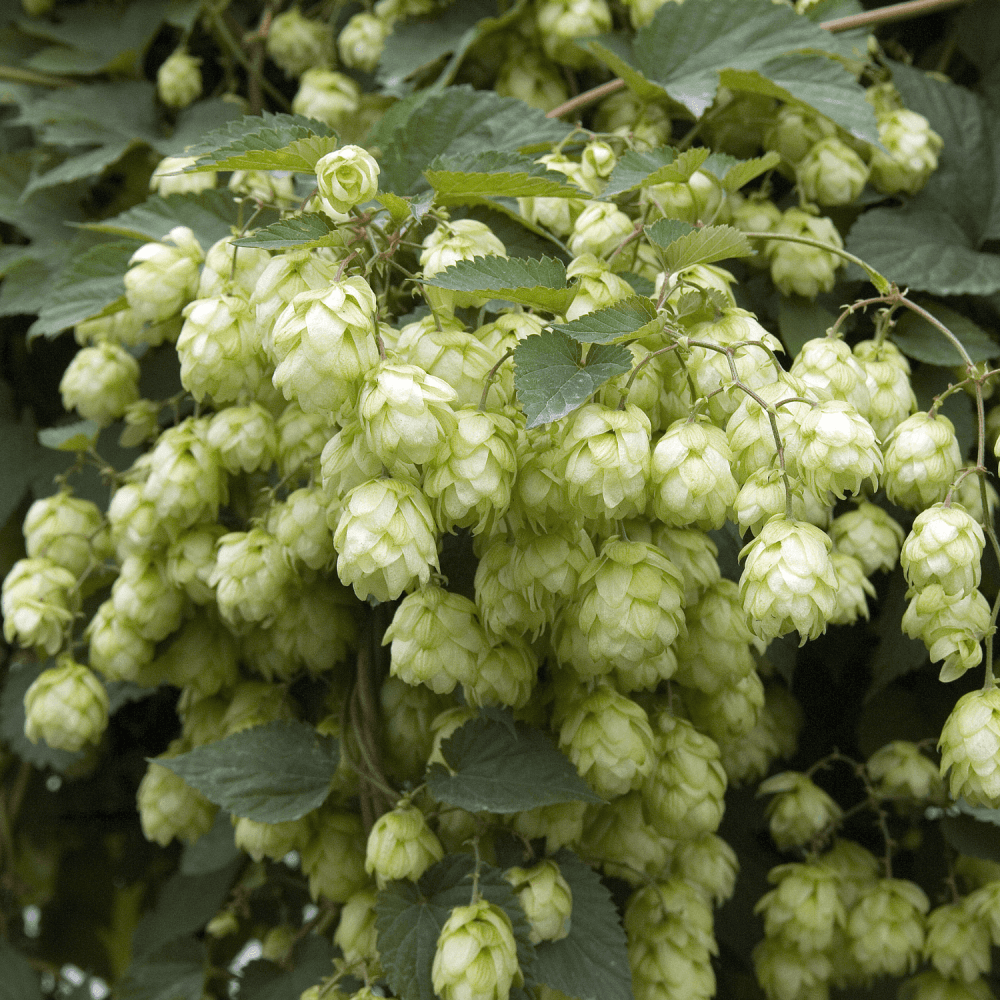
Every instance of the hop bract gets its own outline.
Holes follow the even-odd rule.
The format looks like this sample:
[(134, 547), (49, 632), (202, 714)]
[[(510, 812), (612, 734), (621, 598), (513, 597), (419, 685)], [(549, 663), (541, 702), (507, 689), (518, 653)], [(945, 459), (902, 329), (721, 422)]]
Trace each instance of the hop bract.
[(325, 155), (316, 162), (315, 170), (319, 195), (331, 211), (341, 213), (372, 198), (378, 189), (379, 166), (373, 157), (363, 148), (352, 144)]
[(943, 728), (938, 746), (941, 752), (941, 774), (948, 777), (951, 796), (955, 800), (963, 798), (971, 804), (992, 808), (1000, 807), (1000, 688), (992, 687), (986, 690), (972, 691), (962, 696), (956, 704)]
[(402, 879), (417, 881), (428, 868), (443, 857), (443, 849), (439, 840), (428, 826), (423, 813), (414, 805), (404, 802), (391, 811), (382, 815), (375, 823), (369, 835), (366, 849), (365, 870), (376, 877), (381, 888), (391, 880)]
[(523, 979), (517, 959), (517, 949), (510, 918), (497, 906), (484, 899), (472, 904), (454, 908), (439, 934), (432, 966), (432, 980), (435, 992), (445, 1000), (507, 1000), (512, 986), (521, 985)]
[(981, 575), (981, 559), (985, 545), (985, 539), (982, 528), (964, 509), (956, 505), (936, 504), (918, 515), (902, 547), (900, 559), (909, 587), (919, 590), (932, 584), (939, 584), (947, 595), (969, 593), (979, 586)]
[(891, 501), (912, 510), (922, 510), (943, 499), (962, 465), (962, 456), (952, 422), (944, 415), (920, 412), (908, 417), (898, 425), (883, 445), (886, 493)]
[(69, 653), (58, 657), (57, 666), (42, 671), (26, 692), (24, 698), (25, 720), (25, 735), (33, 744), (42, 738), (49, 746), (75, 753), (88, 743), (97, 743), (108, 724), (109, 699), (104, 686), (93, 672), (75, 661)]

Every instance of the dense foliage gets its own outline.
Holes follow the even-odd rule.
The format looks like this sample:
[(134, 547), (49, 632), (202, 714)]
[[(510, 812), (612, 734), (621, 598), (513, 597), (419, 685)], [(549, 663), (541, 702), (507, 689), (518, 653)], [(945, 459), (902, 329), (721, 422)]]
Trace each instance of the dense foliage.
[(1000, 343), (1000, 8), (989, 0), (865, 14), (856, 0), (385, 0), (288, 6), (278, 0), (29, 0), (0, 16), (0, 387), (3, 661), (0, 692), (0, 998), (119, 996), (124, 999), (691, 1000), (706, 997), (818, 1000), (825, 997), (991, 998), (1000, 932), (1000, 695), (992, 660), (1000, 581), (994, 478), (1000, 407), (991, 409)]

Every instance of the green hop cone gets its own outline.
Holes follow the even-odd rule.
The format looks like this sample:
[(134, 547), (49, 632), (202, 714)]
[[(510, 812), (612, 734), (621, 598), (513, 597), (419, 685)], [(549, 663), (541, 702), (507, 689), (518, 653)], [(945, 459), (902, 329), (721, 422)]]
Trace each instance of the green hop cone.
[(197, 297), (202, 298), (226, 294), (235, 294), (247, 299), (253, 294), (262, 275), (272, 258), (268, 251), (251, 247), (238, 247), (233, 244), (234, 236), (217, 240), (207, 252), (200, 276)]
[(865, 485), (874, 492), (883, 468), (883, 460), (873, 428), (851, 403), (838, 400), (826, 400), (818, 403), (804, 415), (799, 426), (800, 442), (796, 455), (798, 469), (809, 487), (819, 495), (832, 494), (841, 500), (847, 491), (857, 495)]
[(684, 607), (694, 604), (708, 588), (720, 580), (721, 572), (717, 558), (719, 554), (717, 546), (706, 533), (693, 529), (652, 526), (651, 539), (680, 572), (684, 582)]
[(90, 501), (75, 497), (64, 489), (51, 496), (34, 501), (25, 516), (22, 528), (28, 558), (45, 558), (69, 571), (75, 577), (79, 577), (92, 563), (101, 561), (111, 554), (110, 541), (100, 508)]
[(755, 906), (755, 913), (764, 914), (765, 932), (769, 938), (778, 938), (798, 948), (804, 953), (824, 951), (831, 945), (836, 928), (846, 926), (847, 914), (839, 895), (839, 879), (836, 872), (821, 863), (797, 863), (777, 866), (768, 873), (768, 881), (776, 887), (762, 897)]
[(353, 145), (348, 145), (323, 156), (317, 161), (314, 168), (316, 176), (318, 193), (328, 211), (342, 213), (373, 198), (378, 190), (379, 166), (373, 157), (363, 148)]
[(832, 540), (834, 550), (856, 558), (861, 564), (866, 578), (877, 571), (889, 572), (895, 567), (905, 535), (904, 529), (884, 509), (864, 500), (856, 509), (840, 515), (831, 522), (828, 532)]
[(910, 637), (922, 639), (928, 648), (932, 662), (944, 661), (938, 678), (945, 683), (954, 680), (982, 661), (982, 650), (980, 644), (991, 628), (990, 604), (979, 590), (948, 596), (940, 584), (931, 584), (915, 593), (902, 618), (902, 631)]
[(886, 151), (875, 149), (870, 163), (872, 185), (884, 194), (906, 193), (911, 195), (920, 190), (937, 167), (939, 154), (943, 146), (942, 138), (931, 129), (927, 118), (911, 110), (900, 108), (878, 116), (879, 138)]
[(194, 298), (198, 287), (200, 266), (205, 256), (191, 228), (180, 226), (171, 229), (162, 242), (148, 243), (135, 252), (130, 260), (130, 267), (124, 276), (126, 298), (130, 307), (140, 319), (154, 323), (160, 323), (178, 314), (187, 302)]
[(938, 745), (941, 755), (941, 774), (948, 777), (951, 797), (955, 800), (962, 798), (971, 804), (991, 808), (1000, 807), (1000, 688), (995, 687), (969, 692), (959, 699), (944, 725)]
[(929, 902), (923, 890), (912, 881), (884, 877), (865, 891), (850, 912), (847, 928), (851, 951), (861, 970), (867, 976), (888, 975), (899, 976), (914, 969), (920, 960), (925, 938), (925, 916), (929, 908)]
[(293, 578), (293, 573), (286, 557), (284, 547), (273, 535), (261, 528), (253, 528), (248, 532), (232, 532), (222, 536), (218, 542), (215, 565), (209, 577), (209, 585), (215, 588), (220, 614), (234, 629), (250, 624), (268, 625), (282, 612)]
[(275, 420), (271, 413), (257, 401), (241, 406), (229, 406), (219, 411), (212, 417), (207, 434), (207, 441), (217, 454), (219, 463), (231, 476), (242, 472), (266, 471), (275, 461), (278, 446)]
[(301, 850), (311, 840), (312, 830), (312, 815), (308, 814), (300, 819), (273, 823), (265, 823), (242, 817), (233, 816), (234, 840), (237, 847), (247, 852), (257, 862), (266, 857), (279, 861), (293, 850)]
[(128, 407), (139, 399), (139, 364), (125, 349), (106, 340), (93, 347), (86, 347), (78, 351), (62, 376), (59, 387), (64, 407), (68, 410), (76, 409), (82, 418), (94, 421), (103, 427), (122, 417)]
[(574, 259), (567, 268), (567, 278), (576, 281), (574, 298), (570, 306), (566, 311), (566, 319), (571, 321), (577, 318), (613, 304), (634, 294), (630, 285), (622, 278), (612, 272), (608, 265), (590, 253), (584, 253)]
[(947, 507), (939, 503), (921, 512), (915, 519), (901, 550), (900, 559), (907, 583), (915, 591), (938, 583), (948, 596), (968, 593), (977, 588), (981, 578), (981, 560), (985, 544), (983, 529), (962, 507), (954, 504)]
[(308, 69), (325, 65), (332, 56), (332, 34), (329, 25), (304, 17), (296, 6), (274, 17), (266, 37), (266, 53), (288, 76), (299, 76)]
[[(143, 637), (133, 623), (124, 616), (115, 612), (112, 601), (106, 600), (99, 607), (85, 630), (85, 636), (89, 642), (89, 666), (98, 671), (108, 680), (124, 680), (141, 683), (143, 679), (144, 669), (152, 664), (155, 656), (155, 643)], [(159, 676), (151, 683), (159, 684)]]
[(516, 98), (545, 113), (567, 100), (569, 95), (565, 82), (554, 63), (539, 52), (531, 50), (520, 50), (512, 53), (501, 67), (494, 84), (494, 89), (500, 96)]
[(899, 1000), (994, 1000), (994, 995), (986, 979), (979, 979), (968, 983), (943, 976), (935, 970), (931, 969), (923, 972), (905, 981), (897, 993)]
[(692, 225), (698, 223), (705, 224), (715, 218), (723, 199), (723, 191), (717, 178), (702, 170), (697, 170), (685, 181), (673, 181), (642, 187), (642, 199), (654, 208), (649, 221), (662, 217), (684, 221)]
[(916, 409), (916, 399), (910, 379), (910, 365), (905, 356), (889, 341), (866, 340), (855, 345), (853, 352), (864, 372), (869, 395), (870, 405), (866, 415), (874, 428), (880, 442), (885, 442), (894, 429)]
[(876, 598), (876, 590), (864, 573), (864, 568), (857, 558), (835, 550), (830, 554), (837, 582), (837, 588), (834, 609), (830, 619), (831, 624), (840, 625), (853, 624), (860, 618), (869, 619), (869, 612), (867, 598)]
[(58, 657), (56, 666), (42, 671), (24, 695), (25, 723), (24, 734), (34, 744), (41, 738), (51, 747), (72, 752), (80, 751), (87, 743), (98, 743), (108, 723), (109, 699), (104, 686), (93, 672), (85, 666), (74, 661), (69, 653), (65, 653)]
[(326, 515), (328, 504), (325, 494), (319, 486), (311, 486), (292, 491), (285, 500), (273, 505), (267, 519), (268, 528), (277, 540), (286, 548), (288, 557), (295, 567), (327, 572), (335, 564), (336, 556), (331, 533), (328, 528)]
[(358, 112), (361, 101), (361, 88), (350, 76), (318, 66), (314, 66), (304, 71), (300, 79), (299, 88), (292, 102), (292, 112), (322, 121), (334, 128), (342, 126), (346, 120)]
[(830, 120), (803, 106), (790, 104), (782, 105), (772, 117), (771, 125), (766, 132), (763, 145), (767, 149), (777, 151), (788, 164), (794, 166), (800, 162), (815, 144), (822, 140), (836, 135), (836, 127)]
[(736, 853), (729, 843), (715, 834), (704, 834), (695, 838), (677, 843), (672, 860), (672, 870), (703, 892), (706, 897), (714, 900), (716, 906), (720, 906), (733, 895), (740, 866)]
[(588, 203), (576, 219), (567, 244), (574, 257), (589, 253), (596, 257), (609, 259), (613, 270), (619, 271), (627, 270), (633, 254), (628, 252), (631, 245), (626, 246), (626, 252), (612, 256), (636, 230), (631, 219), (613, 203), (592, 201)]
[(226, 532), (224, 526), (215, 522), (206, 522), (195, 526), (180, 534), (171, 542), (167, 550), (166, 567), (166, 577), (173, 586), (183, 590), (194, 604), (203, 605), (215, 603), (215, 593), (208, 581), (215, 564), (215, 552), (218, 541)]
[(193, 56), (182, 49), (177, 49), (163, 62), (157, 71), (156, 80), (157, 93), (161, 101), (168, 107), (176, 109), (185, 108), (194, 102), (202, 93), (201, 59)]
[[(463, 219), (439, 224), (423, 241), (423, 250), (419, 259), (424, 278), (430, 278), (461, 260), (468, 260), (485, 256), (506, 256), (505, 246), (486, 224), (472, 219)], [(462, 293), (425, 284), (424, 293), (433, 311), (451, 314), (456, 306), (481, 306), (489, 298), (468, 293)]]
[[(163, 765), (150, 760), (145, 775), (139, 785), (137, 793), (137, 805), (143, 833), (146, 839), (165, 847), (176, 837), (191, 844), (211, 829), (218, 808), (200, 793), (186, 784), (182, 778)], [(187, 748), (175, 740), (165, 756), (174, 756)]]
[(944, 415), (919, 412), (900, 422), (883, 444), (884, 464), (884, 484), (887, 496), (894, 503), (911, 510), (922, 510), (943, 499), (962, 465), (961, 452), (952, 422)]
[(851, 204), (861, 192), (868, 178), (869, 169), (859, 155), (846, 143), (835, 137), (827, 137), (816, 142), (797, 164), (795, 169), (797, 182), (806, 200), (824, 206), (835, 206)]
[(990, 948), (992, 943), (989, 926), (979, 915), (969, 903), (970, 897), (965, 897), (956, 902), (941, 905), (931, 910), (927, 917), (927, 929), (923, 956), (943, 976), (971, 984), (990, 972), (991, 966)]
[[(767, 251), (770, 256), (772, 281), (784, 295), (794, 294), (813, 300), (821, 292), (830, 292), (833, 288), (836, 270), (844, 265), (844, 259), (832, 251), (794, 242), (774, 240), (769, 243)], [(797, 208), (790, 208), (784, 214), (781, 222), (774, 230), (778, 233), (809, 238), (842, 249), (843, 242), (836, 228), (829, 218), (816, 216)]]
[(439, 840), (429, 827), (421, 810), (405, 800), (377, 819), (368, 837), (366, 849), (365, 870), (375, 877), (381, 889), (391, 880), (405, 879), (416, 882), (430, 866), (442, 859), (444, 852)]
[(740, 580), (740, 594), (752, 631), (761, 639), (772, 639), (797, 629), (802, 643), (823, 633), (835, 607), (837, 580), (830, 555), (832, 544), (828, 536), (811, 524), (786, 520), (780, 514), (766, 523), (757, 537), (745, 547), (739, 555), (746, 560)]
[(390, 672), (412, 686), (424, 684), (437, 694), (449, 694), (457, 684), (470, 684), (475, 681), (478, 663), (487, 650), (487, 638), (480, 622), (476, 605), (467, 598), (434, 585), (425, 585), (402, 600), (383, 636), (383, 645), (390, 643)]
[(579, 70), (593, 61), (586, 48), (576, 44), (576, 39), (595, 35), (611, 30), (612, 24), (611, 12), (605, 0), (542, 0), (536, 6), (535, 16), (539, 35), (546, 54), (552, 61)]
[(918, 801), (939, 801), (943, 795), (943, 783), (937, 765), (925, 755), (915, 743), (904, 741), (891, 741), (869, 757), (866, 767), (870, 780), (878, 792), (889, 797), (912, 799)]
[(516, 943), (510, 918), (497, 906), (484, 899), (470, 905), (454, 907), (439, 935), (432, 966), (432, 981), (435, 992), (444, 1000), (508, 1000), (512, 986), (522, 986), (523, 978), (518, 962)]
[(620, 878), (634, 886), (643, 885), (646, 879), (660, 875), (669, 865), (670, 852), (675, 843), (662, 835), (645, 819), (641, 792), (635, 791), (604, 805), (587, 808), (582, 838), (582, 852), (609, 875)]
[(375, 70), (384, 47), (385, 40), (391, 29), (391, 24), (384, 19), (368, 12), (360, 12), (353, 15), (341, 30), (337, 38), (337, 50), (343, 65), (348, 68), (371, 72)]
[(763, 781), (758, 788), (757, 795), (775, 795), (765, 808), (772, 838), (780, 850), (787, 850), (793, 846), (807, 845), (833, 826), (841, 817), (842, 811), (839, 805), (807, 776), (796, 772), (782, 772)]
[(516, 635), (512, 635), (489, 645), (480, 657), (473, 681), (463, 684), (463, 693), (467, 704), (478, 707), (489, 705), (504, 705), (514, 708), (522, 708), (528, 704), (537, 680), (538, 658), (526, 640)]
[(353, 812), (327, 811), (320, 814), (313, 836), (301, 851), (302, 871), (308, 876), (310, 893), (314, 899), (325, 898), (337, 903), (344, 903), (355, 893), (369, 884), (365, 869), (365, 837), (361, 817)]
[(572, 906), (572, 890), (555, 861), (546, 859), (529, 868), (512, 867), (503, 874), (513, 887), (530, 925), (529, 938), (534, 945), (544, 941), (558, 941), (569, 935)]
[(834, 972), (830, 959), (821, 952), (804, 953), (780, 939), (766, 938), (755, 946), (752, 956), (756, 977), (768, 1000), (801, 1000), (806, 997), (820, 1000), (828, 995), (828, 983)]
[(369, 962), (376, 961), (378, 957), (376, 919), (376, 890), (369, 888), (364, 888), (355, 892), (343, 905), (334, 936), (334, 943), (343, 953), (345, 961), (351, 964), (364, 961)]

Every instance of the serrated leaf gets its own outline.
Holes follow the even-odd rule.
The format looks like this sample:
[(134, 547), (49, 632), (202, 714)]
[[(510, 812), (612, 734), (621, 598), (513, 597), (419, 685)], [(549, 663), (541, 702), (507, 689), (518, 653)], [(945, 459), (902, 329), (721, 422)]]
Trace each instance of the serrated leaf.
[(554, 325), (554, 329), (582, 343), (610, 343), (621, 340), (642, 338), (661, 326), (654, 303), (647, 297), (635, 296), (620, 301), (608, 307), (596, 310), (567, 323)]
[(579, 776), (571, 763), (545, 734), (519, 722), (512, 728), (486, 716), (479, 716), (462, 726), (442, 744), (441, 751), (451, 773), (438, 763), (428, 773), (428, 789), (437, 800), (474, 812), (485, 811), (507, 814), (555, 803), (576, 801), (593, 802), (602, 801)]
[(197, 157), (197, 162), (187, 171), (216, 170), (284, 170), (312, 172), (316, 162), (321, 156), (338, 148), (338, 141), (332, 130), (324, 123), (304, 116), (264, 111), (261, 116), (246, 115), (214, 130), (186, 149), (187, 155)]
[(321, 805), (326, 798), (339, 760), (338, 744), (334, 739), (318, 735), (313, 727), (303, 722), (280, 720), (245, 730), (171, 758), (157, 758), (156, 762), (173, 771), (217, 805), (236, 815), (260, 822), (273, 823), (297, 819)]
[(633, 1000), (632, 982), (624, 932), (611, 894), (594, 871), (569, 850), (563, 850), (554, 857), (572, 892), (572, 911), (568, 936), (558, 941), (545, 941), (536, 946), (535, 971), (539, 981), (577, 1000)]
[[(431, 977), (431, 969), (439, 935), (453, 908), (470, 904), (476, 861), (468, 855), (456, 854), (446, 857), (427, 871), (417, 884), (404, 881), (394, 881), (378, 892), (376, 907), (376, 924), (380, 954), (394, 995), (405, 1000), (436, 1000)], [(511, 920), (517, 945), (518, 960), (527, 985), (531, 984), (535, 950), (529, 940), (529, 926), (513, 890), (497, 869), (481, 863), (477, 883), (481, 896), (502, 909)]]
[(695, 227), (688, 223), (678, 220), (664, 218), (644, 227), (644, 234), (649, 241), (663, 250), (670, 246), (674, 241), (695, 231)]
[(580, 360), (580, 344), (560, 332), (548, 331), (527, 338), (518, 345), (514, 355), (516, 392), (529, 427), (560, 419), (580, 406), (609, 379), (628, 372), (632, 365), (632, 354), (622, 345), (595, 345), (588, 354), (586, 364)]
[(768, 151), (764, 155), (744, 160), (724, 154), (714, 153), (707, 158), (701, 169), (711, 173), (719, 179), (725, 191), (732, 194), (762, 174), (776, 167), (780, 162), (780, 155), (774, 151)]
[(819, 303), (796, 296), (781, 296), (778, 313), (778, 323), (781, 339), (790, 358), (794, 358), (807, 340), (823, 336), (837, 318)]
[(446, 204), (459, 204), (478, 199), (502, 197), (553, 197), (576, 198), (586, 197), (586, 192), (567, 182), (565, 176), (522, 154), (494, 150), (476, 153), (437, 157), (425, 171), (425, 175), (437, 194), (439, 200)]
[(706, 147), (697, 147), (680, 153), (672, 146), (662, 146), (643, 152), (632, 150), (626, 151), (617, 162), (607, 183), (600, 196), (605, 200), (634, 189), (667, 182), (682, 182), (687, 180), (708, 160), (710, 152)]
[[(936, 327), (914, 312), (906, 310), (898, 319), (890, 338), (902, 352), (913, 359), (935, 365), (948, 366), (964, 365), (964, 360), (954, 346)], [(951, 330), (962, 344), (974, 362), (985, 361), (1000, 356), (1000, 346), (980, 327), (969, 318), (941, 304), (921, 301), (920, 305)]]
[(61, 426), (43, 429), (38, 432), (38, 441), (42, 446), (56, 450), (70, 452), (85, 451), (93, 447), (100, 432), (100, 427), (95, 421), (87, 419)]
[(963, 855), (981, 858), (989, 861), (1000, 862), (1000, 829), (995, 825), (995, 821), (983, 822), (964, 811), (955, 816), (947, 815), (940, 819), (941, 832), (950, 845)]
[(0, 1000), (42, 1000), (42, 994), (38, 975), (27, 958), (17, 951), (12, 944), (4, 938), (0, 938)]
[(390, 192), (379, 192), (376, 198), (389, 213), (395, 223), (401, 225), (413, 216), (412, 202)]
[(492, 297), (499, 298), (551, 312), (562, 312), (568, 307), (574, 293), (567, 285), (565, 264), (551, 257), (535, 258), (508, 258), (497, 256), (485, 256), (460, 261), (429, 278), (424, 279), (425, 284), (456, 291), (492, 293)]
[(220, 810), (211, 829), (192, 843), (186, 845), (183, 850), (178, 874), (185, 876), (200, 876), (226, 868), (240, 858), (241, 854), (235, 843), (233, 825), (228, 814)]
[(553, 119), (513, 98), (504, 98), (491, 91), (477, 91), (464, 85), (437, 92), (420, 91), (400, 102), (387, 113), (368, 139), (369, 146), (376, 149), (381, 168), (380, 187), (400, 195), (419, 193), (429, 189), (429, 184), (423, 173), (438, 156), (481, 152), (489, 150), (530, 152), (558, 141), (567, 135), (572, 127)]
[(137, 239), (98, 244), (79, 254), (61, 274), (55, 288), (50, 289), (37, 319), (29, 329), (29, 337), (41, 335), (54, 336), (82, 321), (116, 311), (124, 305), (125, 286), (124, 277), (131, 256), (142, 244)]
[(19, 505), (30, 485), (39, 463), (39, 448), (34, 428), (27, 420), (17, 421), (8, 418), (0, 423), (0, 469), (4, 470), (0, 478), (0, 524), (4, 524)]
[(684, 235), (671, 242), (664, 250), (664, 259), (668, 270), (674, 273), (698, 265), (704, 265), (728, 259), (755, 256), (755, 251), (741, 231), (727, 225), (707, 226)]
[(650, 24), (638, 31), (632, 44), (618, 35), (602, 35), (588, 43), (591, 51), (627, 83), (642, 98), (666, 95), (684, 106), (698, 119), (714, 101), (720, 82), (735, 89), (758, 89), (766, 79), (790, 100), (811, 105), (858, 138), (879, 143), (873, 108), (864, 100), (864, 91), (845, 68), (820, 53), (837, 52), (829, 34), (785, 5), (776, 5), (767, 0), (691, 0), (682, 4), (665, 4), (659, 8)]
[(344, 247), (344, 235), (324, 213), (314, 212), (301, 214), (279, 220), (246, 236), (232, 241), (235, 246), (252, 247), (276, 251), (291, 248)]
[(329, 942), (316, 934), (310, 934), (298, 944), (291, 959), (295, 968), (289, 969), (266, 960), (260, 960), (249, 963), (242, 971), (240, 978), (239, 995), (240, 1000), (291, 1000), (298, 997), (306, 990), (332, 972), (332, 963), (335, 953)]
[(132, 963), (115, 986), (115, 997), (121, 1000), (199, 1000), (203, 993), (206, 972), (205, 967), (205, 946), (193, 937), (186, 937), (168, 943), (158, 950), (144, 957), (142, 961)]
[(81, 228), (144, 240), (161, 240), (175, 226), (186, 226), (192, 230), (205, 251), (218, 240), (229, 236), (239, 220), (239, 208), (230, 191), (213, 189), (195, 194), (176, 194), (163, 197), (154, 195), (144, 202), (113, 217), (94, 223), (86, 223)]

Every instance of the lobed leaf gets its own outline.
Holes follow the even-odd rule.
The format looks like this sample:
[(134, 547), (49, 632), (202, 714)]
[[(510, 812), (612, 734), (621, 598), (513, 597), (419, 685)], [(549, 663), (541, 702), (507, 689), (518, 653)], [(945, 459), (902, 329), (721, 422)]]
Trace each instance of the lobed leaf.
[(252, 247), (275, 251), (293, 248), (344, 247), (344, 236), (328, 216), (321, 212), (309, 212), (281, 219), (246, 236), (233, 240), (233, 246)]
[(287, 170), (311, 173), (318, 158), (338, 148), (338, 138), (325, 123), (304, 116), (264, 111), (261, 116), (247, 115), (223, 125), (188, 147), (185, 154), (197, 157), (197, 162), (187, 171), (216, 170)]
[[(946, 366), (964, 365), (964, 359), (950, 341), (928, 321), (912, 311), (906, 310), (898, 319), (890, 338), (902, 352), (913, 359), (935, 365)], [(988, 333), (967, 317), (941, 304), (921, 301), (920, 305), (951, 330), (962, 344), (974, 362), (986, 361), (1000, 356), (1000, 346)]]
[(273, 823), (297, 819), (321, 805), (326, 798), (339, 760), (338, 746), (333, 738), (318, 735), (313, 727), (303, 722), (280, 720), (245, 730), (171, 758), (156, 758), (156, 762), (173, 771), (215, 804), (236, 815), (260, 822)]
[(641, 338), (659, 328), (660, 324), (654, 303), (647, 297), (633, 296), (592, 312), (566, 323), (553, 325), (553, 329), (582, 343), (612, 343), (620, 340)]
[(664, 218), (644, 227), (644, 234), (649, 241), (663, 250), (670, 246), (674, 241), (695, 231), (695, 227), (685, 221)]
[(772, 150), (761, 156), (743, 160), (726, 154), (714, 153), (707, 158), (701, 169), (711, 173), (719, 179), (724, 190), (730, 193), (735, 192), (762, 174), (776, 167), (780, 162), (780, 155)]
[(458, 291), (490, 293), (494, 297), (551, 312), (562, 312), (568, 307), (574, 293), (567, 285), (565, 264), (551, 257), (533, 258), (509, 258), (492, 255), (460, 261), (429, 278), (424, 279), (424, 284)]
[(485, 811), (507, 814), (549, 804), (574, 801), (595, 802), (602, 801), (579, 776), (571, 763), (545, 734), (521, 723), (511, 724), (486, 715), (482, 715), (460, 726), (442, 745), (441, 751), (451, 773), (438, 763), (428, 772), (428, 789), (437, 800), (474, 812)]
[(755, 251), (741, 231), (727, 225), (720, 226), (707, 226), (679, 236), (664, 247), (664, 260), (668, 270), (675, 273), (689, 267), (708, 264), (727, 259), (755, 256)]
[(710, 152), (707, 147), (699, 147), (680, 152), (670, 146), (660, 146), (648, 151), (627, 150), (618, 161), (600, 197), (608, 199), (625, 192), (662, 183), (687, 181), (709, 158)]
[(586, 197), (586, 193), (568, 182), (565, 176), (526, 156), (515, 152), (492, 150), (483, 152), (437, 157), (424, 172), (427, 179), (435, 190), (440, 200), (447, 204), (458, 204), (472, 200), (501, 197), (552, 197), (575, 198)]

